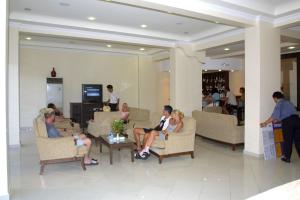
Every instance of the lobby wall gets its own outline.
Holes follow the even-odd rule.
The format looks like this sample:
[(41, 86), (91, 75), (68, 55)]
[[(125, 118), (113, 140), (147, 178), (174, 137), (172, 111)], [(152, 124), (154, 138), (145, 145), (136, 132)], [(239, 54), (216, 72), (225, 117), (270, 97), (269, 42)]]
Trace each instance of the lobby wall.
[(87, 52), (71, 50), (37, 48), (25, 47), (20, 47), (20, 127), (31, 127), (33, 118), (36, 116), (40, 108), (46, 106), (46, 78), (50, 76), (50, 72), (54, 66), (57, 73), (57, 77), (63, 78), (64, 92), (64, 115), (69, 118), (70, 109), (69, 102), (81, 102), (81, 85), (85, 83), (98, 84), (103, 84), (104, 101), (108, 100), (108, 94), (105, 85), (112, 84), (120, 96), (121, 102), (127, 102), (129, 106), (145, 108), (155, 111), (156, 109), (157, 92), (156, 81), (156, 69), (152, 63), (152, 58), (147, 56), (140, 56), (124, 54), (118, 54), (95, 52)]

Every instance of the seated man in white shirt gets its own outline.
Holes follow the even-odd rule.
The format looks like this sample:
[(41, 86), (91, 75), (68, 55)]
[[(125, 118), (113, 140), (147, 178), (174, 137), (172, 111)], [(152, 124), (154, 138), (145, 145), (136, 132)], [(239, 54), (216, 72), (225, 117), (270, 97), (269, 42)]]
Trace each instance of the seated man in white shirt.
[(134, 133), (134, 137), (137, 145), (137, 149), (139, 152), (142, 148), (141, 147), (140, 135), (143, 135), (144, 133), (144, 141), (148, 140), (147, 139), (147, 138), (152, 130), (160, 131), (164, 130), (163, 131), (167, 129), (173, 108), (169, 105), (165, 105), (162, 113), (163, 115), (158, 125), (154, 128), (149, 128), (151, 129), (145, 128), (134, 128), (133, 133)]
[(110, 94), (109, 101), (108, 99), (107, 103), (111, 109), (111, 111), (118, 111), (119, 109), (119, 103), (120, 99), (118, 95), (118, 94), (113, 91), (113, 86), (111, 85), (107, 85), (107, 89)]

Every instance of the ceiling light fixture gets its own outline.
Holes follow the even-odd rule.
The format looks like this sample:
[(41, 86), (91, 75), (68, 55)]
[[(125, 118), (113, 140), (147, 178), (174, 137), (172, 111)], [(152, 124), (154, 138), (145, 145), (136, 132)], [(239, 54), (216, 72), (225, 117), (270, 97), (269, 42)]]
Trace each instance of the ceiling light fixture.
[(140, 24), (140, 27), (145, 28), (147, 28), (147, 25), (146, 24), (142, 24), (141, 26)]
[(224, 48), (224, 51), (229, 51), (231, 49), (229, 48)]
[(111, 2), (113, 0), (104, 0), (107, 2)]
[(234, 72), (234, 70), (231, 70), (231, 72)]
[(138, 49), (141, 51), (142, 51), (146, 50), (143, 48)]
[(220, 69), (217, 71), (221, 72), (223, 70)]
[(296, 46), (291, 46), (287, 48), (291, 50), (296, 48), (294, 47)]
[(219, 21), (215, 21), (216, 25), (217, 24), (221, 23)]
[(206, 69), (203, 71), (207, 72), (209, 70)]
[(92, 21), (96, 20), (96, 18), (92, 16), (91, 16), (87, 18), (88, 20)]
[(24, 38), (27, 40), (31, 40), (33, 38), (29, 37)]
[(111, 48), (113, 46), (109, 44), (105, 45), (109, 48)]

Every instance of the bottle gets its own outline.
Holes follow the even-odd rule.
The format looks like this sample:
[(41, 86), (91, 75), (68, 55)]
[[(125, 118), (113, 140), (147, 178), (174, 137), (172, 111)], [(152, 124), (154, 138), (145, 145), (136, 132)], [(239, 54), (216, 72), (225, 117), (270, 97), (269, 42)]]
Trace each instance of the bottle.
[(51, 72), (51, 77), (56, 77), (56, 72), (54, 66)]

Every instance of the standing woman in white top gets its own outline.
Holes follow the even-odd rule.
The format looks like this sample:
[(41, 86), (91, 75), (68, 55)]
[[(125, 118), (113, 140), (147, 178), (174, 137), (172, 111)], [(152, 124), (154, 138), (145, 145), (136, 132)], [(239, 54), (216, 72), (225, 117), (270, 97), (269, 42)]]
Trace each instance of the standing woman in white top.
[(111, 111), (118, 111), (119, 109), (119, 102), (120, 100), (118, 94), (113, 91), (113, 86), (111, 85), (107, 85), (107, 89), (109, 93), (110, 96), (109, 97), (108, 101), (106, 102), (109, 106), (111, 109)]

